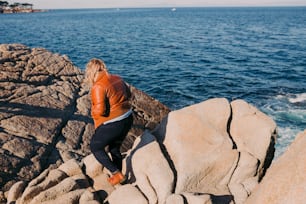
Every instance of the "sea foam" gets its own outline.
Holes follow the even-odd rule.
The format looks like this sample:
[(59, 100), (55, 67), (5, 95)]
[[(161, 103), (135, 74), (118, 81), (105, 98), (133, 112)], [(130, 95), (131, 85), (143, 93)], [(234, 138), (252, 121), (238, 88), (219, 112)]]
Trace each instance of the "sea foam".
[(301, 93), (303, 94), (295, 94), (293, 97), (289, 97), (288, 100), (292, 103), (297, 103), (306, 102), (306, 93)]

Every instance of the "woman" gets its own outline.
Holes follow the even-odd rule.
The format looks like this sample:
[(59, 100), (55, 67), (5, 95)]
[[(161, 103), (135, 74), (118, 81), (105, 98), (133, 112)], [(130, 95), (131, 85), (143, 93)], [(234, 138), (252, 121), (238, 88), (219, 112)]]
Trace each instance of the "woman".
[[(120, 76), (109, 74), (103, 61), (99, 59), (91, 59), (86, 66), (85, 79), (91, 88), (91, 95), (92, 105), (91, 114), (94, 121), (95, 131), (90, 143), (90, 149), (97, 160), (112, 173), (108, 181), (113, 185), (115, 185), (123, 182), (125, 178), (121, 172), (122, 168), (122, 156), (120, 152), (120, 147), (123, 141), (131, 127), (133, 122), (132, 110), (129, 101), (131, 94), (129, 88)], [(104, 149), (108, 146), (111, 158)]]

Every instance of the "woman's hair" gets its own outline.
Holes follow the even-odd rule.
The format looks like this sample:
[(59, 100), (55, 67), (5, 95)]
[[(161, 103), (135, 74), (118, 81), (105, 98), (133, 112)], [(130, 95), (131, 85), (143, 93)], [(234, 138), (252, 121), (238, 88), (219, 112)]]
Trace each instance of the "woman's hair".
[(95, 81), (95, 79), (98, 73), (102, 71), (106, 71), (104, 72), (108, 73), (107, 68), (105, 64), (102, 60), (94, 58), (87, 63), (85, 73), (85, 77), (84, 82), (89, 84), (91, 87)]

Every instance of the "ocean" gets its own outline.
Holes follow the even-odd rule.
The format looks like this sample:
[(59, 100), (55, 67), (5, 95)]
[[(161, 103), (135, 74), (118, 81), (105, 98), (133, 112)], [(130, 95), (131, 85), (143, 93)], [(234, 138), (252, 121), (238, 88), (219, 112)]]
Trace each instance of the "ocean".
[(178, 8), (174, 11), (170, 8), (150, 8), (51, 10), (47, 12), (24, 14), (0, 14), (0, 43), (21, 43), (31, 47), (42, 47), (59, 54), (68, 56), (75, 65), (83, 69), (91, 58), (100, 58), (104, 60), (109, 68), (110, 72), (121, 75), (127, 82), (144, 91), (174, 110), (212, 98), (219, 97), (224, 97), (231, 101), (237, 99), (242, 99), (253, 105), (274, 119), (278, 126), (278, 137), (276, 147), (276, 158), (282, 154), (298, 133), (306, 128), (306, 7), (278, 7), (236, 8)]

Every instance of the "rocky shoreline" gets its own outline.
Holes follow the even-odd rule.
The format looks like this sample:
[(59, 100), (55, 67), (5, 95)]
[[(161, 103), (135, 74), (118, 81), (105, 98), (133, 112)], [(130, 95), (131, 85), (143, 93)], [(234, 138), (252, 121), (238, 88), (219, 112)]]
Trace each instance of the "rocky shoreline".
[(22, 13), (34, 13), (43, 12), (47, 12), (47, 10), (37, 9), (23, 9), (17, 10), (7, 9), (3, 9), (1, 10), (0, 8), (0, 14), (7, 14)]
[[(132, 86), (133, 100), (134, 124), (121, 149), (126, 157), (124, 164), (128, 179), (127, 184), (114, 188), (106, 182), (108, 175), (104, 168), (96, 162), (89, 150), (89, 140), (94, 131), (90, 111), (90, 101), (87, 88), (82, 84), (83, 74), (67, 57), (52, 53), (42, 48), (31, 48), (18, 44), (1, 44), (0, 49), (0, 198), (0, 203), (94, 203), (192, 203), (302, 203), (306, 198), (306, 153), (303, 147), (306, 145), (306, 132), (300, 133), (287, 152), (270, 166), (274, 155), (274, 145), (277, 139), (275, 122), (256, 108), (242, 100), (230, 101), (220, 98), (212, 99), (179, 110), (173, 111), (143, 92)], [(273, 193), (267, 189), (273, 186)]]
[(8, 4), (10, 3), (6, 1), (0, 1), (0, 14), (4, 14), (21, 13), (29, 13), (44, 12), (48, 10), (36, 9), (34, 9), (33, 6), (35, 5), (28, 3), (20, 3), (16, 2), (12, 4)]

